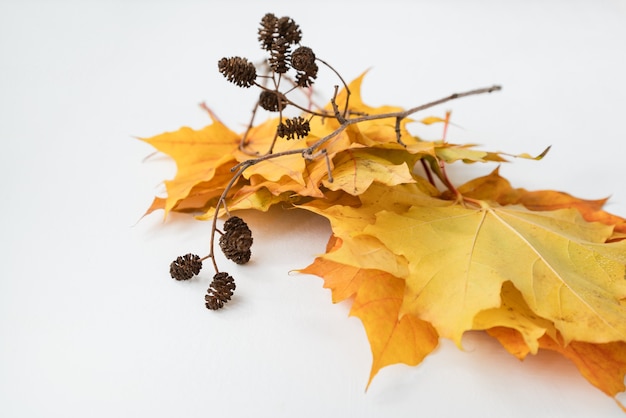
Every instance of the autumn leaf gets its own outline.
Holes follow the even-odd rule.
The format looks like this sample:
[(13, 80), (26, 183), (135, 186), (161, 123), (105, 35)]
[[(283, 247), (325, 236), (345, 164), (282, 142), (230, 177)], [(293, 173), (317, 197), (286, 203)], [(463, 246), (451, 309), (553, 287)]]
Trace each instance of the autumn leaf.
[[(394, 106), (383, 106), (373, 107), (366, 104), (362, 99), (361, 88), (364, 78), (368, 71), (365, 71), (349, 83), (347, 91), (344, 87), (339, 93), (336, 98), (336, 102), (340, 110), (344, 109), (345, 103), (349, 104), (348, 108), (352, 113), (369, 115), (376, 114), (385, 114), (404, 110), (400, 107)], [(333, 111), (332, 103), (328, 103), (325, 107), (326, 110)], [(378, 121), (373, 121), (374, 123), (378, 123)], [(348, 98), (348, 90), (350, 94)], [(395, 137), (395, 135), (390, 136)]]
[(546, 211), (569, 208), (576, 208), (588, 222), (598, 222), (614, 226), (614, 232), (626, 233), (626, 219), (609, 213), (602, 209), (606, 202), (606, 198), (594, 200), (582, 199), (563, 192), (549, 190), (535, 191), (528, 191), (522, 188), (513, 188), (508, 180), (500, 176), (498, 167), (488, 175), (474, 179), (459, 187), (458, 192), (467, 197), (494, 202), (504, 205), (522, 204), (528, 209), (536, 211)]
[(526, 340), (517, 329), (503, 326), (497, 326), (485, 330), (486, 334), (497, 340), (503, 347), (508, 352), (520, 360), (524, 360), (531, 351), (531, 349), (527, 343)]
[[(534, 212), (518, 207), (483, 207), (476, 209), (451, 206), (447, 207), (413, 207), (402, 215), (384, 211), (377, 214), (375, 223), (365, 227), (364, 234), (375, 237), (395, 254), (408, 260), (407, 290), (402, 310), (432, 323), (441, 335), (460, 344), (463, 333), (472, 328), (474, 318), (480, 311), (500, 307), (500, 289), (505, 281), (511, 281), (522, 294), (531, 310), (541, 317), (553, 322), (566, 341), (579, 340), (599, 343), (626, 339), (626, 307), (623, 302), (626, 297), (625, 267), (626, 261), (626, 243), (604, 244), (612, 229), (602, 224), (585, 222), (576, 210)], [(388, 271), (396, 267), (380, 265), (378, 269)], [(397, 231), (402, 231), (400, 239)]]
[(442, 118), (434, 116), (427, 116), (429, 117), (422, 118), (420, 121), (422, 124), (429, 125), (437, 123), (446, 123), (446, 118)]
[(337, 190), (341, 189), (348, 193), (355, 195), (361, 194), (367, 190), (374, 181), (390, 186), (407, 183), (414, 183), (415, 181), (407, 164), (403, 163), (397, 165), (379, 153), (370, 152), (358, 149), (353, 151), (347, 151), (334, 161), (334, 166), (332, 182), (328, 178), (322, 183), (330, 190)]
[[(297, 271), (303, 274), (309, 274), (316, 275), (324, 279), (324, 288), (330, 289), (332, 294), (332, 302), (337, 303), (345, 300), (355, 295), (361, 284), (362, 279), (361, 268), (345, 265), (328, 260), (322, 257), (317, 257), (312, 264), (305, 268)], [(327, 254), (340, 248), (342, 244), (342, 240), (332, 234), (326, 249)]]
[[(373, 357), (372, 366), (367, 386), (368, 387), (379, 370), (388, 365), (402, 363), (409, 365), (417, 365), (438, 346), (438, 336), (431, 324), (409, 315), (400, 318), (399, 312), (404, 292), (404, 281), (384, 272), (349, 266), (319, 257), (310, 265), (298, 272), (317, 275), (324, 279), (324, 287), (331, 289), (333, 304), (355, 296), (350, 315), (361, 319), (368, 337)], [(342, 240), (332, 235), (327, 246), (327, 253), (338, 251), (343, 245)]]
[(516, 347), (514, 350), (518, 352), (537, 354), (539, 347), (539, 340), (547, 333), (554, 336), (557, 334), (553, 323), (545, 319), (540, 317), (529, 308), (520, 291), (509, 281), (503, 283), (501, 293), (501, 306), (485, 310), (480, 312), (474, 317), (472, 329), (477, 330), (487, 330), (495, 328), (505, 328), (517, 331), (522, 338), (524, 343), (523, 348)]
[(517, 154), (510, 154), (502, 152), (491, 152), (474, 149), (475, 144), (464, 144), (462, 145), (446, 143), (436, 144), (435, 153), (439, 160), (448, 163), (452, 163), (460, 160), (466, 163), (481, 162), (504, 162), (509, 161), (504, 157), (509, 157), (526, 159), (539, 160), (543, 158), (548, 152), (551, 147), (548, 147), (538, 155), (533, 156), (527, 153)]
[(185, 127), (173, 132), (164, 133), (153, 137), (141, 139), (157, 149), (173, 158), (177, 165), (177, 172), (175, 178), (165, 182), (167, 193), (164, 207), (165, 215), (178, 203), (187, 197), (192, 188), (200, 183), (209, 181), (214, 177), (218, 167), (234, 162), (233, 153), (237, 150), (239, 142), (239, 136), (230, 130), (218, 120), (214, 120), (212, 124), (200, 130), (195, 130)]
[[(291, 179), (301, 186), (304, 186), (305, 182), (302, 174), (305, 168), (305, 160), (298, 154), (293, 154), (277, 159), (271, 159), (264, 162), (264, 164), (256, 164), (248, 168), (244, 173), (244, 177), (248, 178), (254, 175), (258, 175), (271, 182), (280, 182), (283, 177)], [(269, 149), (274, 138), (274, 134), (279, 123), (279, 119), (270, 119), (261, 125), (250, 130), (247, 137), (246, 153), (239, 151), (236, 154), (237, 161), (242, 162), (250, 159), (256, 153), (263, 154)], [(282, 140), (277, 142), (273, 149), (275, 153), (303, 148), (301, 144), (297, 141), (292, 141)]]
[(157, 210), (164, 210), (165, 208), (166, 198), (156, 197), (153, 200), (152, 204), (150, 205), (146, 211), (143, 216), (146, 216), (153, 212)]
[(375, 220), (374, 213), (368, 213), (367, 208), (359, 208), (337, 205), (320, 209), (313, 204), (301, 205), (301, 207), (324, 216), (330, 221), (334, 235), (342, 240), (342, 245), (334, 251), (325, 254), (321, 257), (326, 260), (358, 268), (375, 269), (379, 266), (386, 266), (389, 273), (398, 277), (402, 277), (408, 275), (408, 264), (405, 258), (397, 255), (384, 246), (377, 237), (358, 234), (371, 222)]
[[(386, 223), (378, 224), (386, 216), (397, 218), (407, 217), (411, 214), (410, 210), (405, 213), (384, 211), (374, 214), (374, 221), (371, 213), (375, 211), (373, 206), (366, 205), (365, 209), (330, 206), (325, 209), (324, 215), (340, 226), (336, 229), (341, 230), (348, 243), (353, 242), (354, 250), (342, 252), (343, 242), (339, 245), (333, 245), (325, 255), (317, 258), (313, 265), (302, 271), (321, 276), (331, 289), (351, 289), (343, 295), (348, 297), (356, 292), (358, 297), (361, 288), (365, 282), (358, 277), (367, 270), (345, 264), (343, 262), (351, 263), (362, 258), (362, 256), (353, 254), (363, 248), (358, 245), (365, 234), (372, 233), (371, 229), (378, 226), (385, 230), (387, 234), (377, 233), (376, 238), (381, 240), (382, 245), (387, 246), (386, 237), (394, 241), (405, 248), (412, 248), (414, 243), (412, 239), (413, 229), (419, 222), (410, 225), (393, 226)], [(555, 338), (558, 333), (556, 325), (550, 320), (530, 309), (522, 292), (513, 285), (517, 280), (498, 282), (496, 273), (486, 276), (490, 283), (496, 277), (495, 283), (502, 283), (501, 287), (496, 285), (496, 293), (500, 296), (497, 300), (497, 306), (483, 310), (472, 316), (472, 321), (466, 328), (476, 330), (485, 329), (492, 333), (500, 329), (503, 335), (514, 335), (509, 341), (507, 348), (520, 358), (524, 358), (529, 353), (535, 353), (546, 346), (546, 338)], [(610, 232), (611, 228), (598, 224), (587, 224), (575, 210), (550, 212), (531, 212), (518, 207), (478, 209), (470, 210), (457, 206), (444, 206), (436, 209), (444, 212), (452, 208), (462, 211), (443, 218), (454, 225), (450, 228), (457, 229), (454, 219), (465, 211), (482, 213), (484, 217), (492, 215), (489, 211), (496, 210), (495, 215), (502, 217), (509, 215), (528, 216), (533, 222), (533, 227), (538, 227), (557, 235), (563, 235), (562, 239), (566, 241), (573, 248), (580, 246), (584, 247), (583, 242), (593, 250), (597, 245), (608, 250), (604, 252), (600, 251), (604, 258), (595, 258), (594, 263), (588, 263), (587, 259), (577, 267), (582, 269), (589, 267), (590, 277), (596, 277), (598, 272), (594, 270), (593, 264), (599, 263), (605, 267), (614, 262), (620, 273), (612, 279), (623, 277), (624, 271), (624, 247), (611, 244), (603, 244), (603, 240)], [(406, 354), (401, 353), (394, 356), (392, 351), (387, 351), (384, 355), (380, 354), (381, 342), (370, 337), (375, 326), (371, 325), (372, 330), (368, 330), (368, 336), (375, 360), (374, 360), (370, 382), (380, 368), (387, 362), (391, 364), (404, 362), (410, 365), (408, 361), (402, 360)], [(404, 312), (402, 308), (403, 302), (397, 312), (392, 310), (385, 314), (380, 312), (375, 316), (376, 320), (394, 329), (392, 323), (397, 325), (398, 317), (403, 318), (406, 322), (410, 318), (419, 319), (427, 323), (431, 322), (429, 318), (412, 311)], [(624, 296), (624, 288), (623, 283), (615, 288), (623, 292), (612, 297), (601, 296), (595, 305), (600, 313), (603, 304), (610, 306), (610, 300), (617, 301), (618, 312), (613, 318), (618, 322), (624, 317), (623, 305), (620, 309), (620, 299)], [(440, 296), (434, 299), (443, 310), (454, 310), (454, 306), (460, 302), (444, 288), (440, 288)], [(506, 267), (513, 278), (520, 267), (511, 261), (513, 257), (502, 259), (498, 254), (494, 254), (491, 268)], [(437, 233), (437, 240), (441, 241), (436, 247), (439, 252), (451, 251), (445, 246), (453, 246), (436, 226), (430, 225)], [(590, 379), (592, 383), (612, 396), (621, 391), (617, 385), (615, 390), (604, 389), (606, 384), (604, 375), (600, 374), (596, 380), (601, 384), (596, 383)], [(595, 369), (608, 366), (602, 366), (602, 360), (598, 357), (596, 366), (587, 366), (589, 370), (580, 372), (587, 378), (586, 373), (600, 373)], [(450, 253), (446, 253), (443, 259), (446, 263), (453, 263), (463, 265), (469, 265), (472, 261), (457, 262)], [(589, 296), (584, 292), (590, 289), (576, 287), (576, 283), (568, 283), (575, 290), (579, 288), (578, 292), (572, 290), (572, 295), (578, 295), (583, 298)], [(581, 327), (588, 333), (594, 334), (602, 329), (595, 329), (599, 325), (593, 324)], [(584, 277), (582, 283), (591, 287), (591, 292), (596, 292), (605, 284), (594, 285), (588, 284), (588, 278)], [(489, 283), (483, 283), (479, 293), (473, 296), (478, 299), (484, 298), (485, 289), (489, 287)], [(621, 376), (623, 381), (624, 372), (622, 369), (612, 372), (611, 383)], [(454, 275), (447, 275), (447, 270), (439, 274), (455, 284)], [(537, 263), (541, 263), (541, 253), (538, 253), (535, 264), (530, 264), (531, 274)], [(405, 286), (413, 280), (412, 270), (404, 280)], [(575, 265), (579, 249), (570, 253)], [(608, 346), (622, 347), (620, 342), (610, 342)], [(475, 235), (476, 242), (481, 242), (477, 236), (487, 231), (473, 230), (479, 232)], [(374, 262), (368, 267), (383, 266), (386, 262), (378, 263)], [(526, 234), (527, 246), (531, 241), (533, 234)], [(414, 259), (407, 255), (409, 270)], [(594, 305), (594, 296), (585, 301), (590, 305)], [(515, 227), (521, 229), (512, 222), (509, 222), (507, 228)], [(447, 266), (440, 262), (439, 269), (444, 271)], [(406, 288), (401, 299), (406, 302), (407, 294)], [(576, 347), (581, 341), (571, 341), (572, 347)], [(545, 260), (550, 261), (557, 265), (551, 257), (543, 256)], [(611, 309), (607, 310), (603, 314), (611, 317)], [(549, 247), (545, 247), (541, 250), (548, 252), (553, 250)], [(355, 265), (363, 265), (368, 264), (359, 260)], [(343, 218), (349, 223), (345, 225), (339, 220)], [(563, 304), (563, 313), (567, 313), (567, 306)], [(420, 241), (428, 240), (428, 236), (422, 236)], [(378, 324), (377, 329), (389, 329)], [(339, 272), (346, 273), (343, 281)], [(560, 352), (573, 356), (568, 350)], [(395, 231), (402, 231), (401, 239)], [(432, 321), (436, 330), (438, 321)], [(618, 327), (623, 331), (624, 327), (618, 323)], [(577, 240), (573, 239), (575, 234), (579, 236)], [(364, 210), (359, 217), (359, 209)], [(586, 318), (587, 323), (591, 322), (590, 318)], [(504, 214), (503, 209), (511, 213)], [(577, 307), (569, 307), (576, 311)], [(581, 364), (585, 364), (584, 360), (580, 360)], [(390, 264), (396, 266), (396, 261)], [(585, 342), (592, 345), (597, 343)], [(354, 232), (359, 230), (365, 233)], [(333, 299), (336, 291), (333, 290)], [(408, 348), (413, 346), (407, 343)], [(374, 256), (373, 259), (381, 260)], [(416, 218), (410, 215), (410, 219)], [(373, 250), (381, 251), (381, 248)], [(547, 216), (547, 219), (540, 219)], [(546, 280), (547, 276), (541, 279)], [(501, 238), (506, 241), (506, 237)], [(565, 297), (565, 292), (561, 291)]]
[(427, 322), (410, 315), (400, 316), (400, 309), (404, 292), (405, 282), (386, 273), (373, 271), (369, 272), (361, 271), (363, 276), (349, 315), (360, 317), (367, 334), (373, 356), (373, 361), (367, 387), (381, 368), (392, 364), (403, 363), (409, 365), (417, 365), (438, 346), (438, 336), (434, 328)]
[[(541, 348), (557, 352), (567, 358), (574, 363), (584, 377), (592, 384), (597, 387), (609, 396), (614, 397), (618, 394), (625, 391), (624, 376), (626, 373), (626, 342), (622, 341), (611, 342), (602, 344), (596, 344), (585, 342), (573, 341), (566, 346), (547, 336), (541, 339)], [(626, 412), (626, 407), (616, 400), (619, 406)]]
[[(225, 164), (217, 167), (212, 178), (208, 181), (200, 182), (193, 186), (185, 198), (180, 200), (173, 206), (172, 210), (179, 212), (187, 212), (194, 213), (205, 210), (209, 207), (214, 206), (226, 187), (233, 175), (230, 164)], [(241, 181), (234, 184), (229, 194), (233, 194), (242, 186)]]
[[(603, 392), (614, 399), (619, 406), (626, 412), (626, 406), (616, 399), (616, 395), (625, 391), (624, 377), (626, 373), (626, 342), (620, 341), (598, 344), (579, 341), (573, 341), (566, 345), (557, 336), (553, 337), (545, 335), (539, 341), (540, 350), (547, 350), (555, 352), (570, 360), (578, 369), (583, 377)], [(503, 327), (497, 327), (487, 330), (487, 333), (499, 341), (505, 349), (518, 358), (523, 361), (530, 351), (520, 333), (515, 329)]]
[[(246, 132), (244, 148), (239, 149), (242, 136), (231, 131), (210, 112), (212, 124), (200, 130), (185, 128), (148, 138), (143, 140), (174, 159), (178, 169), (175, 178), (165, 182), (167, 197), (156, 197), (146, 214), (159, 209), (165, 209), (165, 217), (172, 210), (183, 212), (204, 212), (199, 219), (208, 219), (214, 212), (216, 203), (233, 175), (233, 167), (262, 155), (273, 146), (273, 153), (289, 153), (278, 158), (269, 158), (261, 164), (251, 164), (242, 174), (242, 178), (232, 185), (226, 197), (229, 210), (248, 208), (266, 210), (271, 205), (285, 201), (285, 196), (324, 198), (328, 192), (343, 190), (352, 194), (361, 194), (374, 182), (389, 185), (415, 182), (411, 170), (416, 161), (424, 155), (435, 155), (434, 143), (421, 141), (411, 136), (402, 123), (402, 135), (408, 143), (405, 149), (395, 138), (395, 123), (393, 118), (373, 120), (348, 126), (319, 148), (317, 158), (302, 159), (302, 150), (339, 128), (332, 119), (323, 123), (318, 119), (311, 120), (311, 131), (305, 141), (276, 139), (276, 128), (281, 120), (277, 118), (269, 119)], [(388, 106), (372, 107), (365, 105), (359, 97), (363, 75), (351, 83), (350, 110), (359, 114), (383, 114), (402, 109)], [(347, 94), (345, 89), (338, 95), (338, 101)], [(322, 150), (328, 158), (329, 164), (321, 155)]]

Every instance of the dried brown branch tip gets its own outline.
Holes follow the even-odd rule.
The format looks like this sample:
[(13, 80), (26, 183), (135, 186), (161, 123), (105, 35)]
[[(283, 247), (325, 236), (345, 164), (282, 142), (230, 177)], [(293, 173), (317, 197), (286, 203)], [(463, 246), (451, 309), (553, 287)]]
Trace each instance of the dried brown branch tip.
[[(266, 62), (274, 75), (284, 75), (291, 69), (296, 70), (295, 79), (297, 85), (301, 87), (309, 87), (317, 75), (318, 67), (315, 62), (316, 58), (311, 48), (299, 45), (302, 38), (302, 33), (297, 23), (289, 17), (276, 17), (273, 13), (268, 13), (261, 20), (258, 32), (258, 38), (262, 50), (266, 51), (269, 55)], [(249, 87), (256, 83), (256, 70), (253, 64), (245, 58), (234, 57), (232, 58), (222, 58), (218, 63), (219, 71), (231, 82), (241, 87)]]
[[(214, 259), (212, 248), (211, 253), (203, 258), (194, 254), (187, 254), (176, 258), (170, 265), (170, 274), (172, 278), (181, 281), (190, 279), (198, 275), (202, 267), (203, 260), (211, 257), (216, 272), (205, 296), (205, 304), (208, 309), (215, 310), (222, 308), (231, 298), (236, 287), (233, 277), (227, 273), (219, 271)], [(231, 216), (225, 222), (223, 228), (225, 232), (220, 231), (219, 245), (226, 258), (238, 264), (246, 264), (250, 259), (253, 240), (252, 233), (246, 222), (241, 217)], [(212, 240), (217, 230), (213, 229)]]
[[(302, 33), (297, 23), (289, 17), (277, 17), (269, 12), (261, 20), (258, 32), (258, 39), (261, 49), (269, 54), (263, 65), (269, 69), (269, 75), (260, 76), (256, 66), (246, 58), (237, 56), (221, 58), (218, 62), (218, 71), (230, 82), (240, 87), (247, 88), (255, 86), (261, 89), (256, 106), (270, 112), (280, 112), (280, 122), (276, 129), (276, 137), (288, 139), (298, 139), (306, 137), (310, 131), (309, 120), (302, 117), (284, 118), (282, 112), (289, 105), (300, 107), (287, 98), (287, 94), (297, 88), (309, 88), (317, 77), (318, 69), (314, 52), (311, 48), (300, 45)], [(209, 254), (202, 258), (194, 254), (187, 254), (176, 258), (170, 265), (170, 275), (178, 281), (188, 280), (198, 275), (205, 259), (211, 259), (215, 270), (215, 274), (205, 297), (205, 304), (208, 309), (215, 310), (222, 308), (231, 298), (236, 286), (232, 276), (219, 270), (213, 252), (216, 232), (220, 234), (219, 245), (225, 257), (237, 264), (245, 264), (251, 259), (252, 233), (246, 222), (238, 216), (230, 216), (224, 223), (222, 232), (215, 225), (220, 210), (216, 210), (211, 234), (211, 249)], [(216, 208), (224, 207), (228, 213), (225, 197), (229, 191), (228, 187), (217, 203)], [(281, 91), (281, 80), (290, 81), (290, 88), (286, 91)], [(265, 81), (261, 85), (257, 82), (261, 78)], [(290, 76), (287, 72), (291, 70), (295, 73)], [(273, 88), (267, 88), (265, 84), (271, 84)], [(242, 140), (242, 148), (246, 144)], [(320, 116), (333, 117), (325, 114)]]
[[(248, 59), (240, 57), (224, 57), (218, 61), (219, 72), (230, 82), (240, 87), (247, 87), (255, 86), (261, 89), (255, 108), (259, 107), (270, 112), (278, 112), (280, 121), (276, 130), (276, 137), (291, 139), (300, 139), (305, 137), (310, 133), (309, 120), (300, 117), (288, 118), (283, 115), (283, 111), (289, 106), (293, 106), (303, 111), (308, 111), (313, 117), (316, 113), (303, 106), (298, 105), (286, 96), (293, 91), (311, 88), (317, 76), (319, 68), (317, 62), (322, 63), (334, 71), (328, 64), (316, 58), (314, 51), (309, 47), (300, 45), (302, 38), (302, 33), (298, 24), (291, 18), (286, 16), (278, 17), (271, 13), (267, 13), (261, 20), (258, 30), (258, 39), (261, 48), (267, 55), (266, 59), (256, 67)], [(241, 149), (245, 147), (247, 134), (242, 138)], [(271, 155), (274, 143), (267, 152)], [(324, 117), (329, 116), (322, 112), (317, 114)], [(281, 85), (287, 82), (287, 86), (284, 90)], [(252, 127), (252, 120), (247, 130)]]

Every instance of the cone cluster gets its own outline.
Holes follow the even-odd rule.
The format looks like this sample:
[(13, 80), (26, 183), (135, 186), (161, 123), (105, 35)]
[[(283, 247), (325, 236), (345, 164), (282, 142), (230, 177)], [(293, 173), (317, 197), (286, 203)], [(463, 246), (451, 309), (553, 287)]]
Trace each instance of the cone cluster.
[(310, 126), (309, 121), (299, 116), (298, 116), (291, 119), (287, 119), (279, 124), (277, 128), (277, 133), (279, 137), (289, 139), (299, 139), (305, 137), (309, 134), (310, 130)]

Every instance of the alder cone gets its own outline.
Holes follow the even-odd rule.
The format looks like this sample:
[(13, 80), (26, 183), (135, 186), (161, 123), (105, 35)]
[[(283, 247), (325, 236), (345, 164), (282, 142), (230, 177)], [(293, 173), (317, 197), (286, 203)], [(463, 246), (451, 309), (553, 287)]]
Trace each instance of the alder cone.
[(280, 123), (277, 128), (277, 135), (282, 138), (293, 139), (300, 139), (307, 136), (310, 131), (310, 125), (309, 121), (299, 116), (290, 119), (286, 119), (284, 123)]
[(170, 273), (171, 277), (179, 281), (186, 280), (190, 279), (199, 273), (202, 267), (202, 262), (199, 256), (194, 254), (186, 254), (186, 255), (177, 257), (170, 265)]
[(214, 310), (222, 308), (231, 298), (236, 287), (234, 280), (234, 278), (225, 272), (219, 272), (214, 275), (213, 280), (207, 291), (207, 295), (205, 295), (205, 305), (207, 309)]
[(227, 258), (238, 264), (245, 264), (250, 260), (251, 254), (251, 248), (253, 240), (251, 231), (244, 220), (236, 216), (234, 216), (225, 221), (224, 228), (225, 233), (219, 238), (219, 244), (222, 251)]
[(288, 102), (283, 98), (279, 98), (278, 92), (264, 90), (260, 93), (259, 100), (259, 104), (262, 108), (271, 112), (276, 112), (286, 107)]
[(240, 87), (244, 87), (247, 88), (253, 85), (257, 75), (255, 66), (245, 58), (239, 57), (232, 57), (228, 58), (224, 57), (218, 61), (218, 70), (226, 77), (228, 81), (233, 83)]
[(315, 61), (316, 57), (312, 49), (308, 47), (302, 46), (293, 51), (291, 55), (291, 62), (292, 66), (295, 70), (309, 72), (315, 71), (316, 74), (317, 70), (317, 66), (315, 65)]

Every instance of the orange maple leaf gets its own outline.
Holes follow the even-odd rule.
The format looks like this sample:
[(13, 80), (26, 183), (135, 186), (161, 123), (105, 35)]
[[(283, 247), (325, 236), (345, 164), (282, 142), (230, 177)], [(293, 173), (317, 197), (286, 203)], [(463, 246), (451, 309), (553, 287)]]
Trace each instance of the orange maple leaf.
[[(297, 271), (300, 273), (316, 275), (324, 279), (324, 288), (331, 289), (332, 299), (332, 303), (337, 303), (345, 300), (355, 295), (361, 284), (362, 277), (360, 268), (341, 264), (321, 257), (317, 257), (312, 264), (305, 268)], [(332, 234), (327, 245), (326, 253), (329, 253), (341, 247), (342, 240)]]
[(232, 166), (235, 160), (233, 153), (237, 150), (240, 140), (238, 135), (231, 131), (219, 121), (214, 119), (212, 124), (200, 130), (196, 130), (186, 127), (181, 128), (174, 132), (168, 132), (149, 138), (140, 138), (157, 149), (173, 158), (177, 165), (177, 172), (175, 178), (165, 182), (167, 193), (164, 206), (166, 216), (181, 200), (187, 198), (193, 187), (200, 183), (211, 181), (220, 166), (227, 165)]
[[(334, 303), (356, 296), (349, 315), (358, 317), (362, 321), (369, 340), (373, 358), (371, 370), (367, 385), (368, 387), (380, 369), (389, 365), (401, 363), (409, 365), (417, 365), (438, 346), (438, 336), (434, 328), (427, 322), (410, 315), (399, 317), (404, 293), (405, 281), (384, 272), (345, 265), (319, 257), (310, 265), (298, 272), (317, 275), (323, 278), (325, 288), (331, 289)], [(342, 246), (342, 240), (333, 235), (327, 244), (327, 252), (337, 251)]]
[(549, 190), (531, 191), (521, 188), (513, 188), (508, 180), (500, 176), (498, 167), (488, 175), (471, 180), (457, 189), (462, 195), (476, 199), (496, 202), (502, 205), (508, 205), (521, 204), (531, 210), (540, 211), (549, 211), (568, 208), (576, 208), (588, 222), (601, 222), (605, 224), (614, 226), (614, 231), (619, 233), (626, 234), (626, 219), (607, 212), (602, 209), (608, 198), (592, 200), (578, 198), (563, 192)]
[[(626, 407), (614, 397), (626, 390), (624, 379), (626, 372), (626, 342), (620, 341), (599, 344), (577, 341), (571, 341), (568, 345), (564, 345), (559, 337), (555, 338), (545, 335), (539, 341), (540, 350), (550, 350), (558, 353), (574, 363), (584, 378), (603, 392), (614, 399), (619, 406), (626, 412)], [(498, 340), (506, 350), (521, 360), (525, 359), (529, 352), (528, 348), (519, 332), (511, 328), (501, 327), (496, 327), (486, 331), (487, 333)]]
[(438, 346), (438, 336), (431, 324), (411, 315), (400, 316), (400, 310), (404, 293), (405, 282), (387, 273), (374, 271), (362, 271), (358, 274), (363, 274), (350, 314), (361, 319), (367, 334), (373, 356), (372, 366), (367, 387), (381, 368), (392, 364), (403, 363), (409, 365), (417, 365)]

